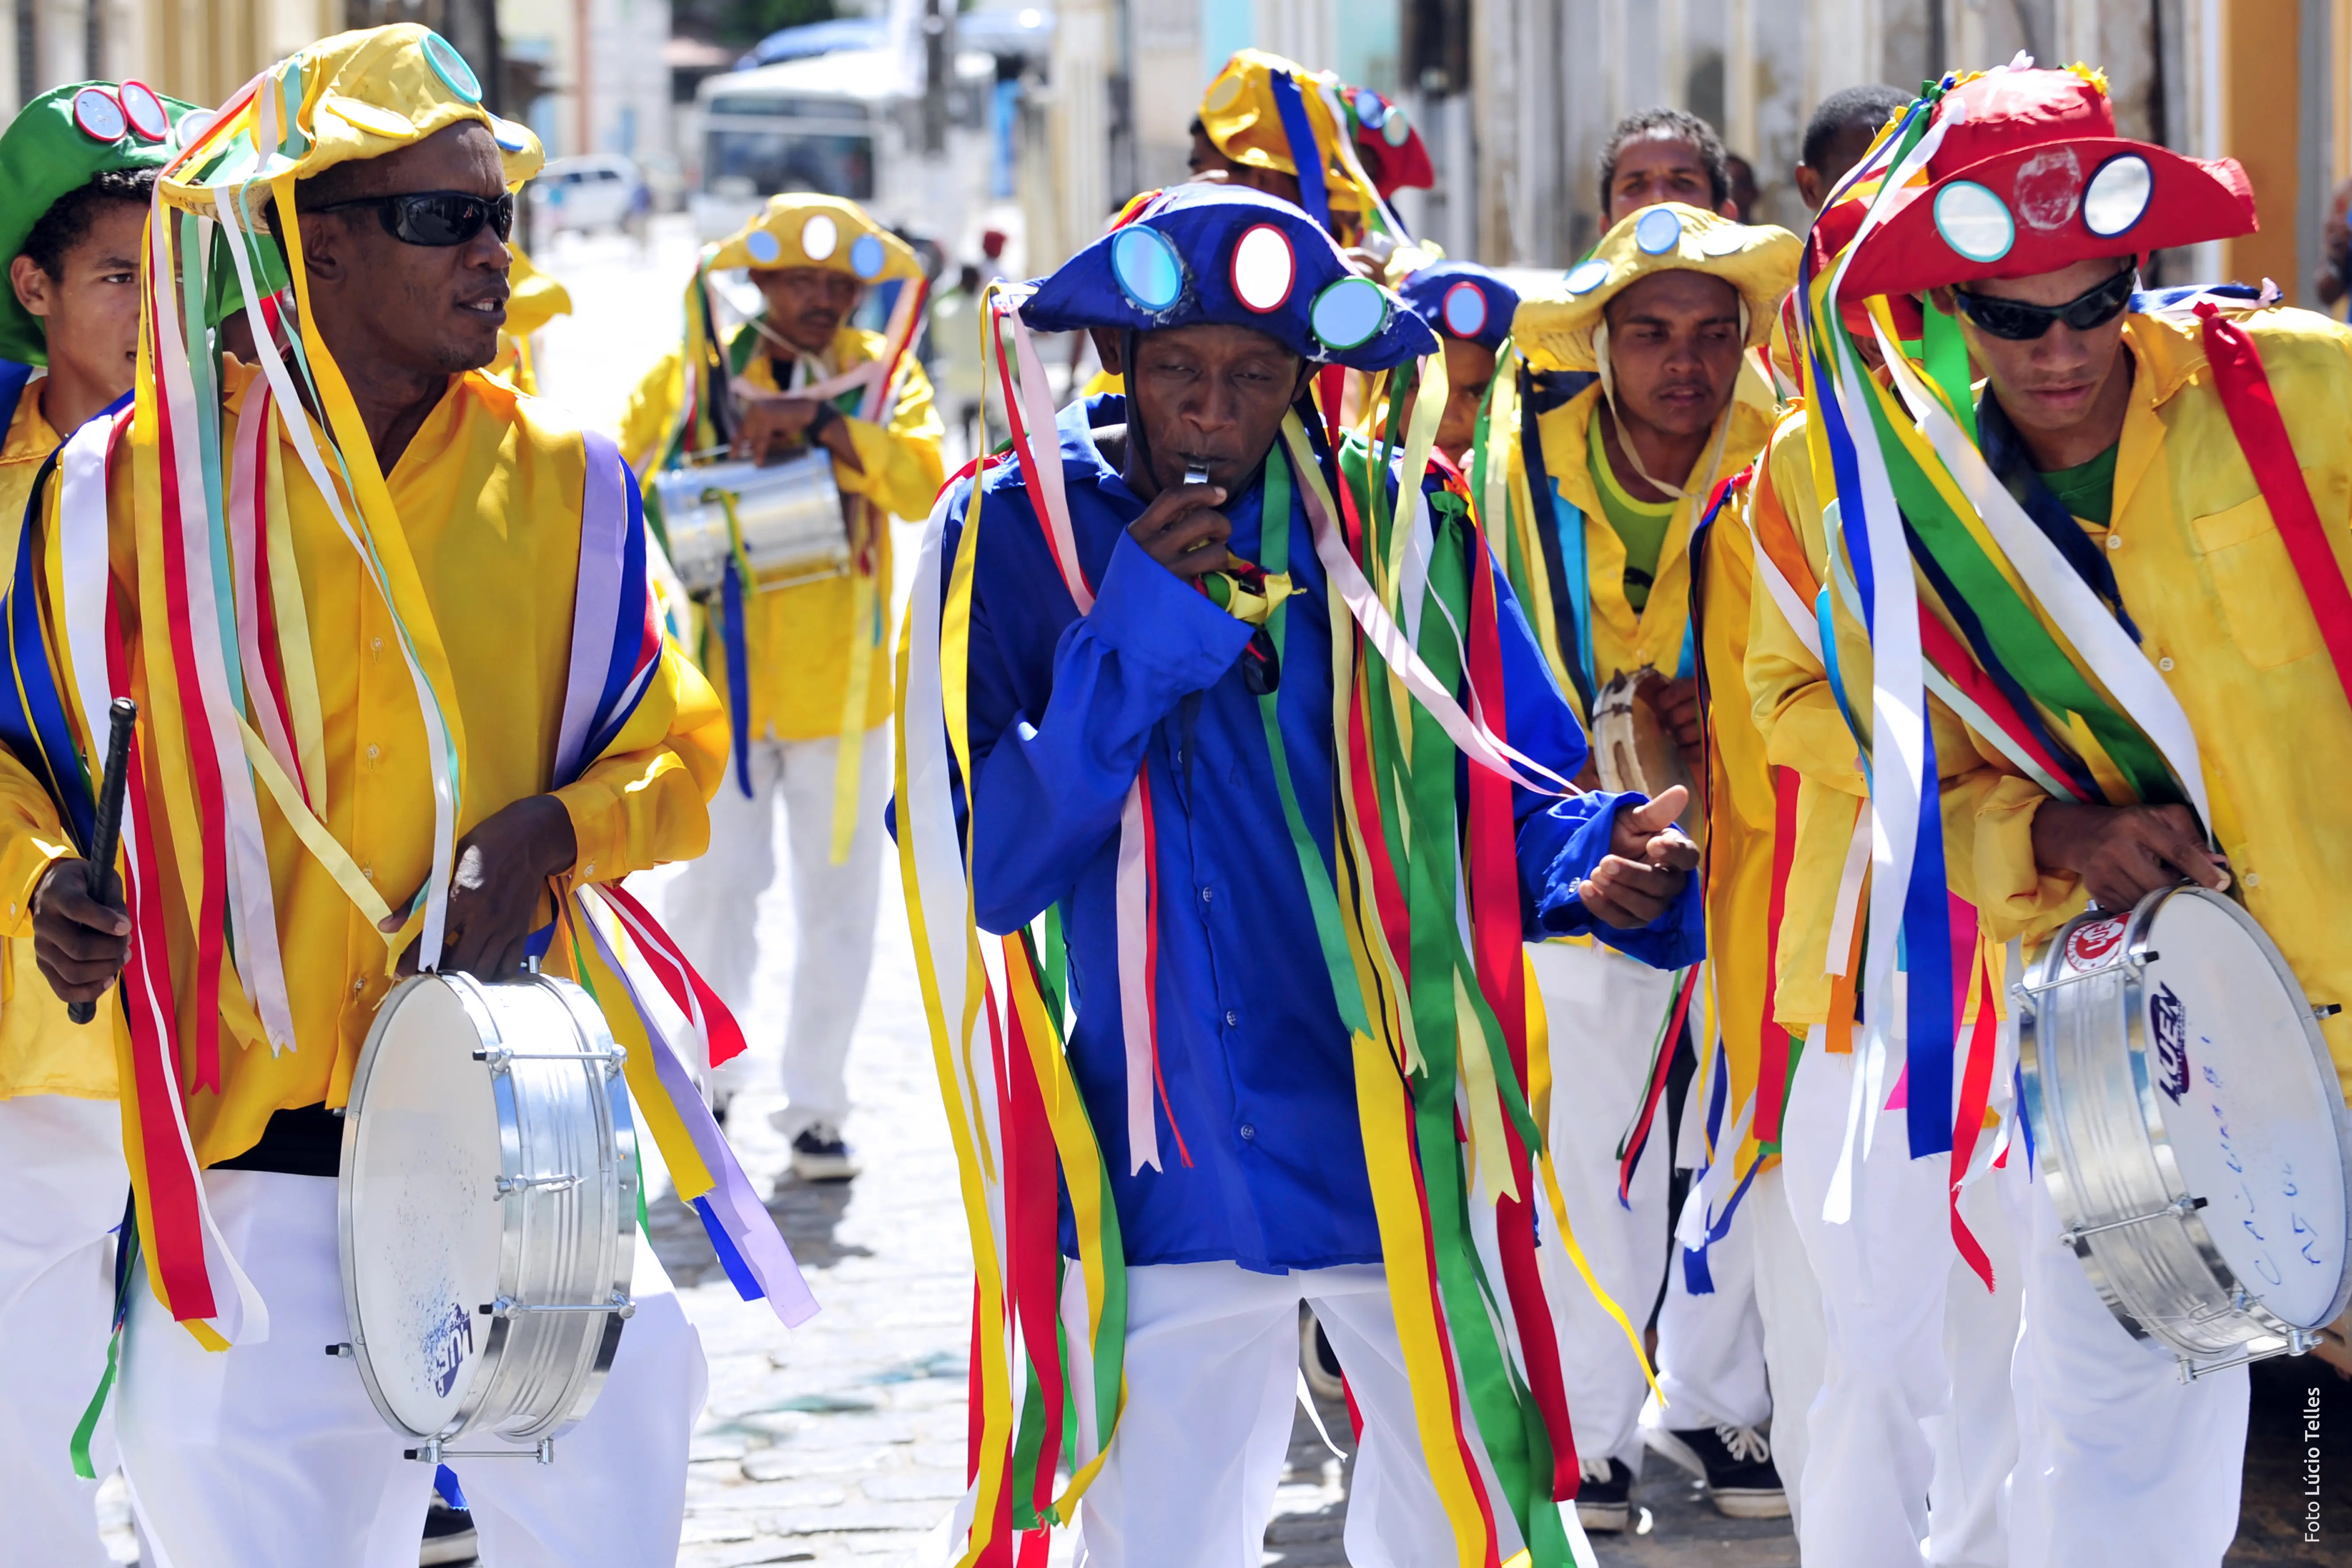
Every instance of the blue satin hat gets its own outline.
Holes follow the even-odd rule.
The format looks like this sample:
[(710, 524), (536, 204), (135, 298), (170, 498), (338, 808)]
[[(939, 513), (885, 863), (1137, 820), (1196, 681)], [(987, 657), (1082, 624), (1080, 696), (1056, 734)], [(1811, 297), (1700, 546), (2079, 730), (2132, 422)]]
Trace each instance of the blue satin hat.
[(1151, 331), (1203, 324), (1240, 325), (1265, 332), (1306, 359), (1368, 371), (1385, 370), (1435, 351), (1438, 343), (1428, 325), (1391, 292), (1352, 270), (1329, 236), (1295, 205), (1241, 185), (1194, 184), (1171, 187), (1142, 201), (1127, 223), (1090, 245), (1034, 287), (1021, 313), (1032, 330), (1056, 332), (1097, 328)]
[(1473, 342), (1496, 351), (1508, 335), (1520, 296), (1496, 273), (1474, 263), (1442, 261), (1419, 269), (1405, 279), (1398, 289), (1405, 304), (1444, 335)]

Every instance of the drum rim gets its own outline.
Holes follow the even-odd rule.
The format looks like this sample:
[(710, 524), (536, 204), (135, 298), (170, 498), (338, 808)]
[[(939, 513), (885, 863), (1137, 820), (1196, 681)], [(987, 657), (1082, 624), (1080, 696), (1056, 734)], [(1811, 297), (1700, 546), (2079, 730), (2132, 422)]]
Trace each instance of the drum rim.
[[(392, 1430), (426, 1441), (445, 1441), (467, 1433), (483, 1413), (518, 1327), (517, 1320), (490, 1313), (458, 1406), (438, 1432), (422, 1432), (399, 1418), (382, 1390), (366, 1347), (358, 1292), (351, 1179), (362, 1119), (346, 1114), (338, 1175), (338, 1248), (352, 1353), (372, 1402)], [(614, 1071), (604, 1078), (604, 1091), (613, 1126), (618, 1192), (615, 1212), (618, 1233), (611, 1292), (630, 1300), (640, 1174), (634, 1122), (625, 1075)], [(442, 981), (459, 999), (487, 1047), (505, 1043), (483, 982), (469, 974), (453, 971), (423, 973), (396, 987), (378, 1009), (353, 1072), (346, 1107), (361, 1102), (393, 1016), (418, 990), (415, 980)], [(605, 1315), (595, 1354), (562, 1409), (550, 1412), (530, 1433), (530, 1439), (562, 1436), (593, 1406), (614, 1363), (626, 1316), (617, 1311)], [(610, 1026), (583, 989), (533, 971), (519, 980), (547, 991), (566, 1009), (587, 1044), (611, 1043)], [(513, 1079), (504, 1073), (488, 1074), (498, 1111), (500, 1168), (509, 1177), (523, 1175)], [(524, 1205), (507, 1201), (500, 1205), (498, 1289), (509, 1294), (522, 1275)]]
[[(2221, 909), (2249, 936), (2297, 1006), (2297, 1016), (2306, 1048), (2323, 1082), (2337, 1089), (2331, 1115), (2345, 1195), (2345, 1269), (2323, 1324), (2338, 1320), (2352, 1300), (2352, 1113), (2347, 1113), (2332, 1056), (2298, 978), (2260, 923), (2232, 898), (2184, 881), (2149, 893), (2125, 914), (2125, 932), (2113, 958), (2085, 973), (2115, 973), (2123, 984), (2128, 1070), (2140, 1121), (2150, 1141), (2151, 1163), (2167, 1200), (2177, 1203), (2191, 1199), (2154, 1083), (2149, 1075), (2144, 958), (2157, 915), (2174, 897), (2188, 896)], [(2174, 1217), (2218, 1290), (2244, 1292), (2249, 1305), (2233, 1310), (2275, 1337), (2290, 1341), (2304, 1331), (2280, 1317), (2236, 1275), (2215, 1243), (2201, 1209)], [(2186, 1361), (2197, 1361), (2213, 1352), (2188, 1349), (2140, 1317), (2127, 1305), (2087, 1236), (2069, 1246), (2113, 1315), (2136, 1337), (2161, 1344)], [(2037, 1026), (2042, 999), (2028, 994), (2017, 1008), (2019, 1061), (2030, 1128), (2051, 1126)], [(2047, 1167), (2054, 1208), (2069, 1229), (2085, 1222), (2081, 1198), (2066, 1168), (2062, 1138), (2034, 1137), (2036, 1164)], [(2033, 985), (2047, 985), (2055, 976), (2072, 933), (2085, 923), (2116, 918), (2119, 911), (2088, 909), (2065, 921), (2027, 961), (2025, 979)]]

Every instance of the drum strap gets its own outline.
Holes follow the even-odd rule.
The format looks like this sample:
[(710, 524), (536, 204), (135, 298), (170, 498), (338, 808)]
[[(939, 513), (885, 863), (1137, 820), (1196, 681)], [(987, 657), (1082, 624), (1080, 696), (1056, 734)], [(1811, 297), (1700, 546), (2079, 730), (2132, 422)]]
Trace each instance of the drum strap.
[(2352, 701), (2352, 593), (2309, 491), (2252, 336), (2207, 299), (2195, 305), (2208, 360), (2215, 371), (2215, 385), (2241, 448), (2252, 470), (2301, 583), (2347, 700)]

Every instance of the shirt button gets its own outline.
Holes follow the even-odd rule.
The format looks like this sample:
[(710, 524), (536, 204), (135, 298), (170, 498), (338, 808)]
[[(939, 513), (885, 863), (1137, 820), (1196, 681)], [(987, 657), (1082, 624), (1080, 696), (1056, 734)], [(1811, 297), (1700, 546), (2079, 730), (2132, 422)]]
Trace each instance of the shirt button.
[(380, 661), (384, 643), (380, 636), (372, 639), (371, 650), (373, 657)]
[(582, 875), (592, 877), (595, 874), (596, 868), (595, 863), (592, 861), (587, 863), (582, 869)]
[(352, 983), (352, 990), (354, 994), (358, 994), (363, 990), (365, 982), (363, 977), (354, 977)]
[(1201, 890), (1201, 896), (1203, 902), (1213, 902), (1214, 895), (1213, 887), (1204, 886)]
[(1238, 1023), (1238, 1014), (1236, 1010), (1229, 1009), (1223, 1014), (1223, 1023), (1228, 1028), (1237, 1026)]
[(2122, 548), (2122, 542), (2119, 535), (2110, 533), (2106, 542), (2106, 547), (2110, 552), (2118, 551)]
[(372, 743), (365, 748), (365, 755), (370, 762), (377, 761), (381, 755), (381, 748), (376, 744)]
[(2170, 657), (2162, 657), (2158, 662), (2160, 670), (2168, 672), (2175, 668), (2175, 662)]
[(372, 862), (362, 864), (360, 868), (363, 879), (372, 881), (375, 880)]
[(2245, 881), (2249, 887), (2256, 887), (2260, 885), (2261, 879), (2259, 873), (2250, 871), (2245, 874)]
[(1256, 1135), (1254, 1124), (1244, 1123), (1239, 1127), (1239, 1135), (1244, 1141), (1254, 1141)]

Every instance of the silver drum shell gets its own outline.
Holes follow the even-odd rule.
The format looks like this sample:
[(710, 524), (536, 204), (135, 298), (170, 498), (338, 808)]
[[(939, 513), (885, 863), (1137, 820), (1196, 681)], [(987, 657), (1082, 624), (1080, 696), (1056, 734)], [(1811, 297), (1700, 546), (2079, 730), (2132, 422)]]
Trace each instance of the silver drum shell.
[[(2061, 928), (2028, 959), (2022, 983), (2011, 987), (2025, 1102), (2038, 1172), (2046, 1179), (2064, 1237), (2113, 1315), (2135, 1336), (2179, 1358), (2191, 1373), (2307, 1347), (2312, 1336), (2276, 1315), (2241, 1280), (2215, 1245), (2201, 1199), (2184, 1174), (2147, 1030), (2147, 968), (2162, 955), (2150, 948), (2158, 911), (2172, 899), (2199, 899), (2228, 913), (2260, 951), (2300, 1016), (2308, 1045), (2332, 1085), (2335, 1076), (2328, 1052), (2299, 984), (2266, 932), (2242, 908), (2218, 894), (2187, 884), (2151, 893), (2134, 909), (2113, 951), (2091, 964), (2068, 963), (2069, 939), (2084, 925), (2113, 918), (2112, 911), (2085, 912)], [(2341, 1178), (2352, 1188), (2352, 1156), (2340, 1108), (2336, 1116)], [(2340, 1315), (2352, 1285), (2349, 1275), (2334, 1305)]]
[(719, 591), (731, 551), (726, 512), (720, 495), (732, 496), (745, 552), (760, 588), (778, 588), (847, 574), (851, 562), (842, 500), (829, 454), (820, 451), (770, 466), (731, 461), (665, 470), (655, 477), (671, 563), (689, 594), (701, 597)]
[[(587, 1414), (609, 1372), (629, 1308), (638, 1182), (634, 1130), (618, 1048), (594, 1003), (575, 984), (541, 974), (496, 985), (452, 973), (415, 976), (394, 990), (380, 1009), (353, 1073), (339, 1179), (340, 1247), (352, 1354), (372, 1400), (391, 1426), (422, 1439), (445, 1441), (470, 1433), (527, 1447), (561, 1436)], [(464, 1152), (499, 1174), (478, 1201), (496, 1208), (496, 1296), (467, 1306), (480, 1333), (457, 1376), (462, 1391), (446, 1420), (429, 1430), (404, 1419), (388, 1394), (377, 1357), (398, 1352), (400, 1340), (371, 1346), (372, 1311), (362, 1283), (362, 1250), (371, 1247), (369, 1090), (386, 1051), (401, 1047), (403, 1010), (433, 986), (463, 1008), (472, 1038), (432, 1044), (447, 1058), (447, 1095), (488, 1100), (495, 1108), (497, 1149)], [(571, 1186), (543, 1184), (550, 1175), (578, 1176)], [(452, 1226), (478, 1224), (478, 1215), (450, 1215)]]

